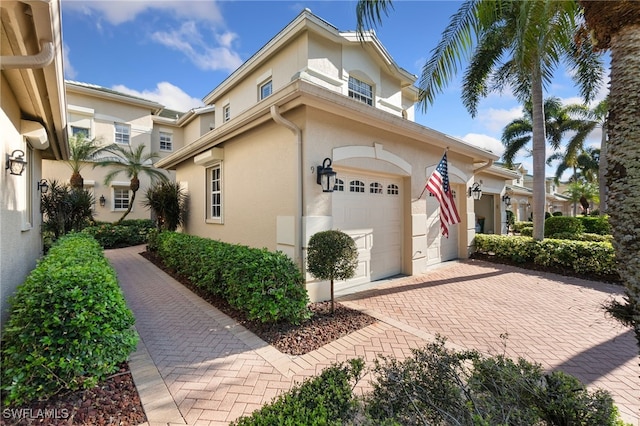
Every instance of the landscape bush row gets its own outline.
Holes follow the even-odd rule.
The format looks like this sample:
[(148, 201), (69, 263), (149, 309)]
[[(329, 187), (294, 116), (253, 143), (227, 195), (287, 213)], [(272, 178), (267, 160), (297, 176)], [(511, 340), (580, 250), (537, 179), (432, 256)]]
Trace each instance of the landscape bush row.
[(604, 426), (624, 425), (609, 393), (602, 390), (589, 391), (578, 379), (562, 372), (544, 373), (541, 366), (522, 359), (514, 361), (501, 355), (486, 357), (475, 351), (456, 351), (445, 348), (445, 340), (440, 338), (425, 347), (413, 350), (413, 355), (401, 361), (380, 356), (376, 359), (372, 373), (372, 391), (358, 397), (352, 390), (363, 376), (364, 362), (359, 358), (331, 366), (316, 377), (307, 379), (252, 414), (236, 420), (232, 426), (303, 425), (471, 425), (478, 426), (501, 425), (559, 425)]
[(125, 361), (136, 346), (138, 338), (133, 326), (134, 320), (132, 312), (127, 308), (124, 297), (118, 284), (115, 271), (104, 256), (102, 248), (95, 239), (87, 235), (72, 233), (59, 239), (18, 288), (10, 300), (10, 315), (2, 336), (1, 363), (2, 393), (3, 405), (17, 405), (37, 399), (46, 398), (59, 392), (91, 387), (117, 369), (119, 364)]
[(166, 266), (186, 277), (197, 287), (214, 295), (222, 297), (233, 307), (245, 313), (248, 319), (269, 322), (285, 321), (296, 324), (310, 317), (310, 312), (307, 306), (309, 302), (303, 275), (297, 265), (284, 253), (252, 248), (174, 232), (165, 231), (151, 234), (148, 247), (150, 251), (156, 251)]
[(476, 234), (475, 239), (475, 252), (493, 257), (498, 260), (504, 260), (508, 263), (525, 264), (533, 264), (537, 266), (585, 275), (606, 280), (618, 280), (614, 248), (607, 242), (594, 242), (547, 238), (541, 241), (537, 241), (530, 237), (524, 236), (511, 236)]

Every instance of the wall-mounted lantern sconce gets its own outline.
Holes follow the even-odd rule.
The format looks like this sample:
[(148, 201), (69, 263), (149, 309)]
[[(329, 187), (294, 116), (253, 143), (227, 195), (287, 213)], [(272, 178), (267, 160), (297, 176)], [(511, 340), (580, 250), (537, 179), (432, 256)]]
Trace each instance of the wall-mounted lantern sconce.
[(49, 188), (49, 185), (46, 179), (42, 179), (38, 182), (37, 183), (37, 189), (43, 194), (47, 192)]
[(505, 204), (506, 206), (510, 206), (511, 204), (511, 200), (510, 196), (505, 194), (502, 198), (502, 200)]
[(480, 187), (480, 184), (476, 182), (472, 186), (468, 188), (468, 195), (469, 197), (473, 197), (474, 200), (480, 200), (482, 196), (482, 191)]
[(22, 175), (23, 172), (26, 166), (27, 162), (24, 158), (25, 153), (21, 150), (14, 150), (11, 155), (7, 154), (6, 157), (6, 164), (5, 169), (8, 169), (12, 175)]
[(325, 158), (323, 162), (322, 166), (317, 166), (317, 182), (322, 188), (323, 192), (333, 192), (337, 173), (332, 170), (331, 166), (332, 162), (330, 158)]
[(105, 199), (104, 195), (101, 195), (99, 199), (99, 203), (101, 207), (104, 207), (106, 203), (106, 199)]
[(526, 207), (529, 208), (531, 207), (531, 204), (528, 202), (527, 201)]

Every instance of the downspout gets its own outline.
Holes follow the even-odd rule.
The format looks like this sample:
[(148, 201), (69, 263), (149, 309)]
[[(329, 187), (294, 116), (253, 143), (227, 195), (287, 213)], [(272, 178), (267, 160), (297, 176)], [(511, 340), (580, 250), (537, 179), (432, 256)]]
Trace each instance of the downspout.
[(297, 139), (297, 159), (299, 166), (299, 177), (296, 181), (296, 191), (298, 196), (297, 205), (296, 220), (298, 227), (299, 234), (297, 251), (298, 262), (302, 268), (303, 264), (302, 257), (303, 243), (302, 215), (303, 213), (303, 186), (302, 182), (303, 176), (302, 149), (302, 131), (296, 124), (286, 119), (280, 114), (279, 107), (273, 104), (270, 108), (270, 112), (271, 116), (275, 122), (287, 128), (293, 132)]
[(494, 160), (488, 160), (487, 164), (483, 165), (476, 169), (474, 169), (474, 174), (481, 171), (486, 169), (492, 166), (494, 162)]
[(52, 42), (45, 41), (41, 41), (41, 51), (35, 55), (17, 56), (0, 56), (0, 63), (1, 69), (38, 69), (43, 68), (52, 63), (55, 56), (55, 50)]

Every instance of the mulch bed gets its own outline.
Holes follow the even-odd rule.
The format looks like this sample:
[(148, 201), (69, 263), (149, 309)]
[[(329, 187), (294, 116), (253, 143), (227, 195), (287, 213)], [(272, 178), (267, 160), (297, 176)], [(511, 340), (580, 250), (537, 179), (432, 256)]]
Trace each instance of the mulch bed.
[(334, 314), (331, 313), (331, 302), (312, 303), (309, 307), (313, 314), (311, 319), (298, 325), (281, 322), (273, 324), (265, 324), (258, 321), (249, 321), (244, 314), (230, 306), (224, 299), (206, 292), (195, 286), (185, 277), (181, 276), (163, 264), (161, 259), (152, 252), (146, 251), (139, 253), (193, 292), (258, 336), (263, 340), (283, 353), (294, 355), (302, 355), (349, 334), (374, 323), (376, 319), (362, 312), (348, 308), (336, 302), (334, 306)]
[(58, 395), (42, 401), (37, 401), (18, 407), (4, 408), (0, 417), (0, 425), (84, 425), (91, 426), (112, 425), (133, 426), (146, 422), (146, 416), (144, 412), (127, 363), (120, 364), (119, 371), (94, 387), (90, 389)]

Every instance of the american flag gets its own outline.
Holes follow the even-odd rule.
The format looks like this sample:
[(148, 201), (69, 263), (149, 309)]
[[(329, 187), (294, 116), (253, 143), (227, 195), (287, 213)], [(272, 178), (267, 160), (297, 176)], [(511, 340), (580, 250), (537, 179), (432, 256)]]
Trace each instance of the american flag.
[(440, 206), (440, 219), (442, 235), (449, 238), (449, 226), (456, 224), (461, 222), (449, 184), (447, 155), (446, 151), (440, 162), (429, 178), (426, 185), (427, 190), (436, 197)]

